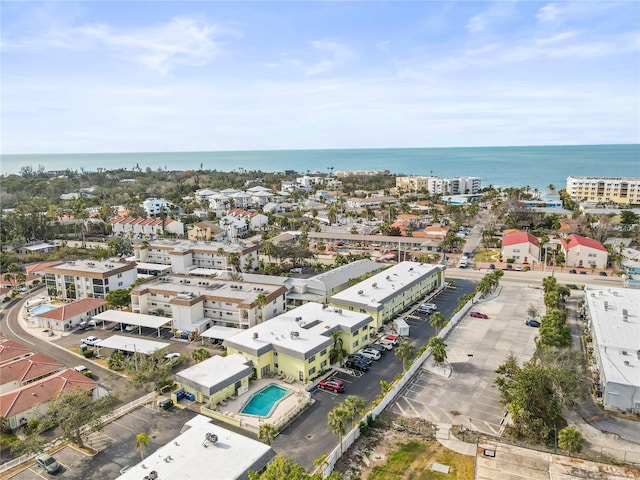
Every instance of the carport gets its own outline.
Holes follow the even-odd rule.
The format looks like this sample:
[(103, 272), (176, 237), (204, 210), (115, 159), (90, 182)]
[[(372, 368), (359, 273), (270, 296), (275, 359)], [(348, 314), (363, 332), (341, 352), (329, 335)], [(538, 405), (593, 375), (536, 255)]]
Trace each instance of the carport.
[(204, 344), (204, 338), (208, 338), (211, 340), (225, 340), (243, 331), (244, 329), (221, 326), (212, 326), (201, 334), (201, 343)]
[(115, 310), (108, 310), (93, 317), (93, 320), (103, 322), (115, 322), (120, 324), (120, 331), (123, 331), (123, 325), (133, 325), (138, 327), (138, 333), (141, 334), (141, 327), (153, 328), (157, 330), (157, 336), (160, 337), (162, 332), (160, 330), (162, 327), (169, 328), (171, 327), (166, 325), (172, 323), (172, 319), (170, 318), (156, 316)]
[(141, 353), (146, 355), (150, 355), (158, 351), (168, 348), (170, 344), (166, 342), (160, 342), (151, 340), (115, 335), (99, 342), (100, 343), (96, 346), (99, 355), (101, 348), (111, 348), (109, 349), (124, 351), (136, 354)]

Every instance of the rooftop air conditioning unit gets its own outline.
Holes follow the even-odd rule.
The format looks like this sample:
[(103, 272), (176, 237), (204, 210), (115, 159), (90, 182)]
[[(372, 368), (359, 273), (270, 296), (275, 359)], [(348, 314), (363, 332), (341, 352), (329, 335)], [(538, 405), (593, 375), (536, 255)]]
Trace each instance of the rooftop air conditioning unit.
[(410, 266), (409, 271), (413, 271), (413, 267), (411, 267)]
[(300, 322), (302, 319), (302, 317), (296, 317), (295, 320), (296, 322)]
[(630, 362), (628, 361), (624, 361), (624, 365), (627, 366), (631, 365), (630, 364)]
[(372, 285), (373, 288), (377, 288), (377, 284), (375, 281)]
[(239, 284), (238, 289), (242, 289), (243, 288), (241, 284), (240, 286)]
[(626, 309), (622, 309), (622, 313), (624, 317), (627, 317), (628, 315), (628, 310)]
[(387, 275), (386, 278), (388, 280), (390, 280), (391, 279), (389, 275)]
[(328, 304), (322, 304), (322, 308), (323, 310), (328, 308)]
[(259, 336), (258, 332), (254, 332), (252, 336), (255, 341), (256, 338), (257, 340)]
[(364, 291), (363, 290), (359, 290), (358, 293), (358, 295), (363, 295), (364, 293)]

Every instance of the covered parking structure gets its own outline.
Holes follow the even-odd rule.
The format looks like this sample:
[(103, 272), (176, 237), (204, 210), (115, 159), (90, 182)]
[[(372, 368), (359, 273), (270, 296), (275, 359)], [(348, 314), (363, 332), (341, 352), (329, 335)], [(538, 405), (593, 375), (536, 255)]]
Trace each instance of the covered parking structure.
[[(205, 331), (200, 335), (202, 344), (204, 344), (204, 339), (207, 338), (209, 339), (210, 343), (221, 343), (225, 340), (232, 337), (237, 334), (243, 331), (244, 329), (221, 326), (214, 325)], [(215, 342), (215, 340), (219, 340), (219, 342)]]
[(96, 346), (99, 355), (102, 348), (109, 348), (114, 350), (125, 351), (130, 353), (150, 355), (168, 348), (170, 343), (117, 335), (112, 336), (99, 342)]
[(113, 310), (108, 310), (92, 317), (95, 322), (102, 322), (104, 327), (104, 322), (114, 322), (120, 324), (120, 331), (123, 331), (123, 325), (131, 325), (136, 326), (139, 334), (141, 334), (141, 328), (144, 327), (155, 329), (157, 330), (157, 336), (161, 337), (161, 328), (171, 328), (172, 319), (158, 316)]

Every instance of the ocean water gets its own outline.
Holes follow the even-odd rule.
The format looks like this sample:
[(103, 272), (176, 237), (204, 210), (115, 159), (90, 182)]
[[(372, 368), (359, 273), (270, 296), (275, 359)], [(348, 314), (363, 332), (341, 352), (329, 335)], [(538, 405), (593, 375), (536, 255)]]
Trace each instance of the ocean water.
[(552, 183), (557, 188), (564, 188), (568, 175), (640, 177), (640, 144), (625, 145), (594, 145), (515, 147), (431, 148), (246, 151), (130, 153), (0, 155), (0, 170), (2, 174), (18, 174), (22, 167), (29, 166), (36, 170), (41, 164), (46, 171), (70, 169), (74, 170), (95, 171), (100, 168), (109, 170), (122, 168), (127, 169), (204, 170), (232, 171), (240, 169), (270, 172), (292, 170), (302, 173), (320, 172), (324, 173), (357, 170), (375, 171), (388, 169), (392, 174), (431, 175), (443, 177), (462, 176), (481, 177), (483, 186), (527, 186), (544, 190)]

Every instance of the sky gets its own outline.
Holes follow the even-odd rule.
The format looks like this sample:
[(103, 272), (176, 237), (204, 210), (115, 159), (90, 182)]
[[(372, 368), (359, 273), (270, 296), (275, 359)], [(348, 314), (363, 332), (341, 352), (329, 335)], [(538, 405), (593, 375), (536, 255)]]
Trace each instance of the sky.
[(569, 2), (503, 1), (493, 2), (441, 1), (330, 1), (326, 2), (118, 1), (45, 2), (4, 0), (0, 4), (0, 154), (375, 148), (506, 146), (640, 143), (640, 2), (587, 1)]

